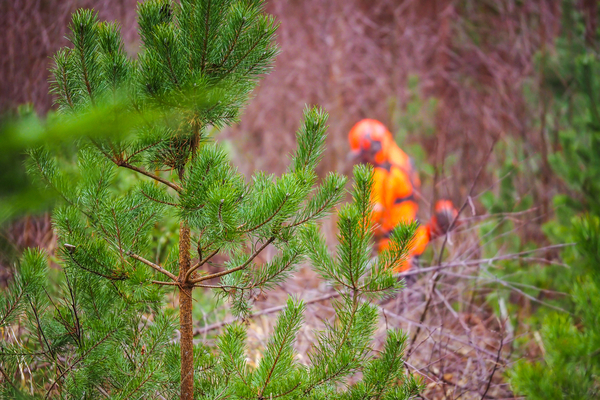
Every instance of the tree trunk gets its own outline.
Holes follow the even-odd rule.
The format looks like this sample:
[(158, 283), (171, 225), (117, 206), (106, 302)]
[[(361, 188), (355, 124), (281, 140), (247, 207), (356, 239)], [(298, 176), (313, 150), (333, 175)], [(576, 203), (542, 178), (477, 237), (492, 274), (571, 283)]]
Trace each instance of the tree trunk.
[(193, 286), (185, 282), (185, 276), (190, 267), (190, 230), (185, 222), (181, 222), (180, 226), (179, 259), (179, 270), (180, 294), (179, 298), (180, 308), (180, 336), (181, 358), (181, 389), (180, 400), (193, 400), (193, 383), (194, 379), (193, 362), (192, 295)]

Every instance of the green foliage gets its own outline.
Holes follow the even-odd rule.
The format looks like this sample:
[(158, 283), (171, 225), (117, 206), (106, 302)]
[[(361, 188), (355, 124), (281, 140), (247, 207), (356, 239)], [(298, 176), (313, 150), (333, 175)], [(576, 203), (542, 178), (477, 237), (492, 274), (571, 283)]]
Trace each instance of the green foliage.
[(600, 219), (596, 216), (589, 216), (573, 222), (573, 232), (577, 241), (577, 263), (573, 264), (576, 269), (576, 275), (571, 292), (575, 306), (575, 315), (554, 314), (547, 317), (544, 322), (542, 332), (544, 355), (543, 362), (529, 363), (521, 360), (510, 373), (511, 382), (517, 392), (522, 393), (533, 399), (590, 399), (597, 398), (600, 379), (600, 361), (598, 357), (598, 348), (600, 348), (600, 318), (597, 311), (600, 306), (600, 271), (599, 267), (600, 253)]
[[(422, 385), (403, 370), (404, 335), (391, 331), (382, 354), (378, 357), (371, 345), (379, 313), (371, 300), (393, 294), (403, 286), (391, 273), (405, 256), (416, 225), (399, 226), (391, 235), (392, 245), (375, 263), (371, 258), (370, 197), (372, 170), (364, 166), (355, 168), (354, 201), (340, 209), (337, 257), (330, 255), (316, 223), (333, 209), (345, 195), (346, 177), (331, 173), (320, 181), (315, 171), (325, 149), (327, 114), (318, 108), (307, 108), (297, 136), (298, 148), (286, 173), (278, 177), (257, 172), (247, 180), (229, 160), (222, 146), (211, 139), (208, 131), (234, 123), (260, 76), (269, 71), (278, 48), (273, 44), (276, 22), (264, 13), (262, 1), (232, 0), (191, 1), (148, 0), (137, 8), (142, 47), (136, 60), (126, 56), (117, 25), (99, 22), (93, 10), (76, 11), (70, 25), (72, 46), (59, 51), (54, 59), (52, 88), (62, 115), (47, 127), (48, 136), (70, 137), (72, 130), (80, 129), (76, 157), (63, 157), (52, 144), (31, 150), (27, 168), (40, 182), (60, 195), (64, 202), (53, 212), (53, 222), (59, 234), (60, 287), (47, 291), (47, 264), (41, 252), (26, 252), (12, 286), (0, 298), (0, 326), (4, 335), (0, 345), (3, 398), (42, 396), (49, 398), (257, 398), (410, 398), (418, 394)], [(246, 363), (246, 324), (228, 324), (214, 347), (193, 342), (191, 305), (193, 289), (214, 289), (217, 295), (229, 301), (232, 313), (244, 319), (251, 312), (254, 298), (282, 283), (308, 255), (318, 272), (339, 294), (335, 318), (320, 332), (308, 365), (298, 363), (293, 344), (303, 321), (303, 301), (289, 300), (278, 320), (256, 369)], [(177, 320), (167, 301), (179, 293), (180, 335), (176, 335)], [(257, 263), (257, 257), (270, 245), (277, 253), (267, 262)], [(218, 253), (222, 257), (216, 274), (203, 269)], [(179, 224), (179, 237), (168, 229)], [(187, 393), (187, 377), (194, 378)]]
[[(309, 256), (318, 273), (341, 294), (341, 299), (334, 304), (338, 319), (324, 331), (319, 333), (314, 350), (310, 355), (311, 365), (308, 371), (308, 381), (304, 387), (304, 393), (311, 394), (317, 398), (326, 398), (332, 389), (332, 384), (343, 382), (356, 371), (368, 365), (362, 382), (351, 388), (349, 394), (350, 398), (364, 390), (373, 390), (370, 379), (381, 380), (390, 372), (392, 382), (402, 366), (398, 364), (394, 370), (382, 371), (368, 364), (374, 362), (369, 353), (369, 344), (377, 324), (377, 309), (367, 300), (390, 295), (403, 287), (403, 283), (393, 278), (393, 268), (401, 262), (407, 251), (406, 243), (413, 237), (416, 225), (401, 225), (395, 229), (391, 237), (390, 253), (379, 257), (378, 264), (374, 265), (369, 258), (371, 235), (369, 231), (371, 210), (370, 196), (372, 183), (372, 170), (364, 166), (357, 166), (354, 171), (355, 183), (353, 194), (354, 202), (340, 209), (338, 222), (339, 234), (339, 243), (335, 259), (328, 251), (323, 238), (313, 225), (302, 232), (307, 243)], [(379, 394), (384, 399), (384, 391), (391, 396), (394, 389), (389, 386), (383, 385)], [(402, 377), (403, 391), (415, 383), (409, 378)], [(404, 337), (400, 338), (397, 333), (390, 332), (391, 341), (405, 341)], [(399, 357), (403, 352), (403, 345), (396, 350)]]
[(577, 193), (581, 193), (582, 197), (576, 198), (569, 196), (567, 204), (571, 207), (580, 210), (586, 209), (595, 214), (600, 214), (600, 184), (597, 177), (600, 172), (600, 119), (598, 115), (597, 93), (600, 88), (600, 83), (597, 78), (600, 74), (600, 61), (597, 54), (585, 53), (576, 58), (576, 62), (573, 66), (573, 83), (579, 90), (571, 104), (564, 107), (574, 107), (574, 110), (568, 110), (574, 114), (566, 129), (559, 130), (559, 139), (563, 151), (555, 153), (549, 159), (555, 171), (563, 177), (569, 188)]
[[(246, 335), (245, 328), (238, 324), (229, 326), (226, 332), (220, 339), (219, 346), (222, 352), (222, 364), (225, 383), (216, 393), (225, 391), (226, 395), (236, 398), (253, 397), (259, 398), (278, 397), (285, 396), (297, 390), (301, 386), (304, 375), (304, 368), (294, 360), (295, 356), (293, 346), (296, 335), (302, 324), (304, 307), (303, 303), (289, 299), (286, 310), (280, 314), (275, 328), (257, 368), (252, 370), (247, 367), (244, 353)], [(213, 398), (211, 395), (205, 398)]]
[(390, 399), (406, 399), (416, 395), (420, 392), (421, 383), (412, 376), (410, 376), (403, 388), (398, 388), (388, 389), (389, 385), (396, 380), (404, 378), (398, 373), (402, 370), (398, 364), (401, 360), (401, 355), (405, 352), (407, 336), (398, 331), (391, 331), (388, 337), (382, 354), (380, 358), (369, 361), (363, 372), (364, 376), (363, 381), (353, 387), (349, 397), (353, 399), (375, 398)]
[[(562, 259), (570, 265), (570, 270), (563, 270), (555, 285), (569, 292), (571, 296), (564, 302), (566, 307), (573, 310), (572, 315), (552, 314), (545, 317), (541, 333), (544, 360), (533, 362), (520, 361), (509, 373), (511, 383), (517, 392), (533, 399), (597, 399), (600, 382), (600, 365), (598, 355), (600, 332), (598, 314), (600, 287), (598, 264), (600, 252), (600, 212), (598, 174), (600, 170), (600, 119), (598, 115), (597, 94), (600, 87), (596, 79), (600, 72), (600, 60), (596, 49), (584, 39), (586, 29), (583, 17), (574, 7), (574, 2), (564, 1), (563, 6), (563, 23), (566, 32), (557, 39), (556, 50), (550, 56), (543, 54), (540, 63), (547, 80), (547, 89), (555, 96), (554, 119), (548, 118), (549, 129), (554, 131), (554, 144), (561, 149), (550, 156), (549, 160), (554, 170), (562, 177), (570, 192), (555, 197), (556, 220), (546, 224), (545, 231), (552, 240), (562, 242), (576, 242), (576, 247), (562, 251)], [(600, 37), (600, 32), (592, 32), (594, 38)], [(583, 216), (578, 216), (582, 211), (587, 213)]]
[(5, 327), (10, 325), (15, 322), (20, 315), (26, 310), (26, 303), (30, 302), (34, 304), (39, 304), (44, 301), (43, 293), (46, 285), (46, 277), (48, 265), (44, 256), (41, 252), (33, 250), (26, 250), (22, 256), (21, 261), (17, 267), (17, 273), (15, 276), (15, 280), (11, 282), (5, 296), (0, 298), (0, 327)]
[[(522, 332), (529, 332), (537, 327), (546, 310), (541, 306), (538, 315), (524, 317), (523, 297), (513, 295), (517, 290), (534, 299), (543, 299), (544, 303), (556, 303), (553, 299), (544, 298), (543, 289), (561, 290), (555, 286), (555, 279), (564, 273), (560, 267), (535, 263), (535, 251), (541, 245), (534, 240), (526, 240), (529, 226), (524, 222), (535, 218), (539, 210), (532, 194), (521, 194), (519, 189), (530, 185), (531, 176), (540, 173), (541, 157), (538, 155), (526, 156), (525, 145), (521, 139), (507, 138), (495, 145), (494, 156), (497, 160), (495, 166), (488, 171), (496, 185), (490, 190), (483, 193), (478, 199), (491, 216), (478, 224), (479, 245), (476, 251), (481, 252), (480, 259), (494, 259), (500, 254), (512, 254), (531, 252), (531, 256), (526, 256), (494, 261), (496, 268), (482, 268), (481, 274), (491, 282), (487, 285), (491, 291), (486, 295), (486, 300), (502, 318), (509, 318), (508, 322)], [(521, 336), (516, 339), (517, 344), (530, 338)], [(563, 237), (556, 242), (563, 243), (568, 239)], [(535, 308), (541, 304), (534, 301)]]
[(526, 157), (524, 149), (525, 144), (522, 141), (517, 139), (508, 138), (501, 142), (497, 143), (494, 150), (494, 154), (499, 160), (500, 165), (489, 168), (489, 172), (493, 177), (493, 181), (497, 183), (492, 191), (488, 191), (482, 194), (481, 201), (484, 206), (490, 213), (517, 212), (529, 210), (534, 204), (534, 200), (531, 194), (519, 195), (518, 186), (523, 186), (527, 184), (524, 180), (527, 175), (527, 169), (529, 169), (531, 174), (536, 174), (539, 170), (540, 159), (536, 156)]

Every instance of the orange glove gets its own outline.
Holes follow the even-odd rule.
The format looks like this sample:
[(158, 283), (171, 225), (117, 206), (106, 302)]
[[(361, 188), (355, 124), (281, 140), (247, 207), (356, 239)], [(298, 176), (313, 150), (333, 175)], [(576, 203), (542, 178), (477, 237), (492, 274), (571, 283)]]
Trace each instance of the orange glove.
[[(430, 223), (431, 229), (431, 233), (433, 238), (446, 234), (450, 229), (452, 224), (458, 215), (458, 211), (450, 200), (439, 200), (436, 204), (434, 210), (434, 214), (431, 219)], [(456, 221), (454, 227), (458, 224)]]
[[(400, 265), (396, 267), (395, 272), (403, 272), (409, 270), (412, 266), (414, 258), (420, 256), (425, 250), (428, 244), (431, 240), (448, 232), (452, 223), (458, 215), (458, 212), (451, 201), (447, 200), (441, 200), (436, 203), (435, 212), (428, 224), (419, 226), (411, 243), (406, 260)], [(389, 247), (389, 238), (384, 238), (378, 242), (378, 251), (381, 252)], [(408, 201), (403, 203), (409, 203)]]

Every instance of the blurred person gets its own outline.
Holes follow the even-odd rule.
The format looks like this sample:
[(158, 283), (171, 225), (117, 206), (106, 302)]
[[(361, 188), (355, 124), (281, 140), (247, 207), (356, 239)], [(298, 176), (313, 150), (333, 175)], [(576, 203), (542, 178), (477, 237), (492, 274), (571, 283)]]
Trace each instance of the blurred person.
[[(349, 140), (351, 148), (351, 157), (361, 163), (371, 164), (374, 168), (372, 199), (374, 206), (372, 214), (372, 222), (374, 226), (374, 235), (378, 252), (385, 250), (389, 245), (389, 236), (393, 229), (401, 222), (411, 222), (417, 220), (418, 205), (415, 195), (420, 186), (420, 181), (412, 160), (394, 141), (392, 135), (381, 122), (371, 119), (363, 119), (354, 125), (349, 134)], [(396, 268), (396, 272), (401, 272), (409, 270), (424, 251), (431, 240), (447, 232), (458, 213), (450, 200), (439, 200), (434, 207), (434, 214), (428, 223), (419, 225), (412, 242), (407, 257), (400, 266)]]

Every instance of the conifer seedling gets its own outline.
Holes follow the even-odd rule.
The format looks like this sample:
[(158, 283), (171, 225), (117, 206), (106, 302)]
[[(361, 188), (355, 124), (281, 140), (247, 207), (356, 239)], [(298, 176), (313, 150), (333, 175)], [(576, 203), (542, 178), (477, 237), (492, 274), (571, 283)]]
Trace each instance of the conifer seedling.
[[(372, 170), (364, 165), (354, 168), (353, 201), (338, 210), (339, 246), (332, 256), (316, 223), (344, 198), (346, 178), (333, 172), (319, 181), (315, 169), (325, 150), (327, 114), (318, 108), (307, 108), (297, 134), (297, 148), (285, 173), (278, 177), (258, 171), (248, 179), (234, 168), (222, 146), (208, 132), (235, 123), (259, 78), (270, 70), (278, 50), (273, 40), (277, 26), (273, 18), (265, 14), (261, 0), (152, 0), (139, 4), (138, 16), (141, 50), (135, 59), (126, 54), (117, 24), (98, 22), (95, 12), (83, 9), (72, 15), (70, 45), (55, 54), (52, 89), (62, 114), (73, 119), (106, 106), (106, 124), (128, 118), (141, 123), (114, 136), (81, 139), (76, 160), (63, 159), (52, 147), (31, 150), (30, 172), (63, 197), (65, 203), (54, 211), (53, 222), (59, 236), (59, 264), (64, 278), (59, 288), (49, 286), (47, 257), (39, 250), (27, 251), (18, 265), (15, 280), (0, 298), (0, 325), (3, 337), (0, 347), (1, 394), (6, 398), (125, 399), (334, 399), (404, 399), (417, 395), (421, 383), (404, 371), (402, 359), (406, 338), (400, 331), (390, 331), (381, 353), (373, 349), (373, 336), (378, 324), (378, 310), (373, 301), (397, 292), (403, 285), (391, 272), (402, 261), (415, 229), (414, 224), (400, 226), (392, 233), (390, 249), (373, 261), (370, 229)], [(304, 303), (290, 297), (255, 367), (246, 362), (246, 324), (238, 322), (227, 325), (213, 346), (194, 340), (193, 291), (212, 290), (227, 301), (233, 314), (242, 318), (250, 314), (254, 297), (284, 282), (302, 262), (308, 262), (339, 296), (334, 303), (336, 317), (319, 332), (306, 364), (300, 363), (294, 351), (295, 338), (303, 322)], [(153, 228), (175, 218), (179, 224), (179, 237), (166, 256), (157, 251)], [(169, 312), (166, 299), (173, 294), (178, 300), (178, 317)], [(259, 264), (256, 258), (271, 246), (277, 255)], [(208, 271), (208, 264), (226, 259)]]

